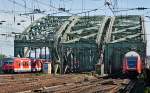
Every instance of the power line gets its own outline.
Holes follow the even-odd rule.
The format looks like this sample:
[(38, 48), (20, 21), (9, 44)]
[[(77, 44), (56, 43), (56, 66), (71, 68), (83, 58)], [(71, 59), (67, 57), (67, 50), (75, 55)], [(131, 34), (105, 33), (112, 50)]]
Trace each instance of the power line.
[(91, 11), (103, 10), (101, 9), (92, 9), (88, 11), (83, 11), (79, 13), (73, 13), (69, 12), (69, 10), (64, 9), (66, 8), (62, 9), (64, 8), (60, 9), (62, 8), (58, 8), (52, 5), (50, 5), (46, 3), (42, 2), (38, 0), (37, 0), (39, 3), (44, 5), (49, 6), (57, 11), (61, 11), (58, 13), (62, 12), (60, 13), (64, 12), (72, 15), (76, 15), (86, 13), (93, 12)]
[(114, 15), (116, 14), (114, 13), (111, 0), (105, 0), (105, 5), (107, 5), (109, 9), (113, 14)]
[(76, 15), (80, 14), (87, 13), (99, 10), (97, 9), (92, 9), (92, 10), (80, 12), (81, 13), (76, 13)]
[(118, 0), (114, 0), (113, 9), (117, 9), (118, 7)]
[[(8, 1), (18, 5), (19, 6), (20, 6), (29, 10), (32, 11), (32, 12), (20, 14), (21, 15), (25, 15), (36, 14), (40, 13), (45, 14), (44, 12), (46, 11), (42, 11), (39, 9), (33, 9), (26, 6), (26, 7), (23, 5), (17, 2), (12, 0), (8, 0)], [(46, 13), (46, 15), (47, 15), (47, 14)]]
[[(146, 10), (150, 9), (150, 8), (142, 7), (139, 7), (135, 8), (121, 8), (123, 9), (119, 8), (118, 9), (117, 11), (115, 10), (114, 12), (120, 12), (127, 11), (136, 10), (141, 11), (142, 10)], [(119, 10), (120, 9), (122, 10)]]
[(149, 14), (150, 12), (150, 11), (147, 11), (147, 12), (142, 15), (146, 14)]
[(13, 0), (8, 0), (8, 1), (13, 3), (16, 4), (21, 7), (26, 8), (29, 10), (32, 10), (32, 8), (26, 7), (23, 5)]
[(55, 6), (42, 2), (38, 0), (37, 0), (39, 3), (50, 7), (56, 10), (57, 11), (63, 12), (66, 13), (73, 15), (76, 15), (72, 13), (71, 14), (68, 10), (67, 12), (65, 8), (64, 9), (55, 7)]

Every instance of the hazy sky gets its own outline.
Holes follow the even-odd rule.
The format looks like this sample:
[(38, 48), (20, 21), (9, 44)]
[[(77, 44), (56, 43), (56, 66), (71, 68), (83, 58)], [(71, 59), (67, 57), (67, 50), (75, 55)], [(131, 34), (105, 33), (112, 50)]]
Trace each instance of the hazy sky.
[[(47, 11), (46, 14), (39, 14), (35, 15), (35, 19), (36, 19), (47, 14), (49, 14), (57, 12), (56, 9), (50, 7), (50, 4), (56, 7), (56, 8), (63, 7), (64, 7), (72, 13), (77, 13), (89, 10), (95, 9), (99, 9), (99, 10), (95, 12), (91, 12), (90, 15), (108, 15), (113, 16), (113, 13), (109, 10), (107, 6), (103, 5), (105, 0), (0, 0), (0, 21), (7, 21), (0, 25), (0, 33), (1, 33), (22, 32), (26, 26), (30, 25), (31, 21), (30, 16), (20, 16), (20, 14), (28, 13), (32, 11), (37, 8), (38, 9), (39, 9), (42, 11)], [(150, 8), (149, 5), (150, 5), (150, 0), (118, 0), (118, 8), (121, 9), (143, 7)], [(13, 48), (14, 44), (13, 43), (13, 38), (11, 37), (0, 36), (0, 52), (5, 54), (8, 55), (12, 55), (13, 57)], [(136, 10), (132, 11), (127, 11), (116, 13), (116, 15), (138, 15), (149, 16), (150, 14), (150, 9), (149, 10), (139, 11)], [(147, 43), (148, 49), (147, 47), (147, 52), (150, 56), (150, 19), (146, 18), (145, 17), (146, 22), (145, 23), (146, 25), (147, 39), (148, 45)], [(56, 14), (59, 15), (68, 15), (70, 14), (62, 13), (60, 14)], [(21, 23), (21, 25), (17, 25), (17, 23)], [(21, 22), (23, 20), (26, 22)], [(107, 0), (110, 1), (112, 0)], [(25, 6), (26, 4), (26, 8)]]

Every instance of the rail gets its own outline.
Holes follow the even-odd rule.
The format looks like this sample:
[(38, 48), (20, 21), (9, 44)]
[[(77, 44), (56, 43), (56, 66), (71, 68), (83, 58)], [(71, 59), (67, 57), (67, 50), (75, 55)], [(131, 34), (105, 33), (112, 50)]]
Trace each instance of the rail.
[(132, 90), (136, 84), (137, 81), (135, 80), (131, 80), (128, 84), (123, 90), (123, 91), (120, 92), (123, 93), (131, 93), (132, 91)]

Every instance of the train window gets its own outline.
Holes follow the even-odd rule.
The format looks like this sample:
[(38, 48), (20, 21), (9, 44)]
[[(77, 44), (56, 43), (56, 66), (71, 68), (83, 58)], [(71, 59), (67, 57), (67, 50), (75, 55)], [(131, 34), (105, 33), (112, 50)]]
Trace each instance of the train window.
[(4, 64), (8, 64), (8, 62), (7, 61), (3, 61)]
[(23, 62), (23, 66), (25, 66), (25, 62)]
[(12, 64), (13, 62), (13, 60), (11, 59), (7, 59), (2, 62), (5, 64)]
[(29, 66), (28, 62), (25, 62), (27, 67), (28, 66)]
[(24, 66), (29, 66), (28, 62), (24, 62), (23, 65)]
[(18, 64), (16, 65), (21, 66), (21, 63), (19, 62), (16, 63)]
[(9, 64), (12, 64), (13, 62), (14, 61), (9, 61)]
[(136, 66), (137, 58), (135, 57), (132, 57), (128, 58), (128, 64), (129, 68), (135, 68)]
[(131, 61), (137, 61), (137, 58), (135, 57), (129, 57), (128, 60)]
[(37, 66), (40, 66), (40, 63), (37, 63)]

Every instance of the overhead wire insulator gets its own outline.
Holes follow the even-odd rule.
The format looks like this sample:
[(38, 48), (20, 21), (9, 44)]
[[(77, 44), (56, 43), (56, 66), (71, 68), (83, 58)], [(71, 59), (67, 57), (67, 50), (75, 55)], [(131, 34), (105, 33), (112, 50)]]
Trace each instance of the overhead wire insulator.
[(59, 11), (65, 11), (67, 9), (63, 8), (58, 8)]
[(143, 10), (150, 9), (150, 8), (140, 7), (136, 8), (138, 10)]
[(110, 6), (111, 4), (111, 3), (106, 1), (105, 4), (106, 5)]
[(113, 11), (115, 12), (119, 12), (128, 11), (139, 10), (140, 11), (150, 9), (150, 8), (140, 7), (136, 7), (138, 8), (129, 8), (121, 10)]

